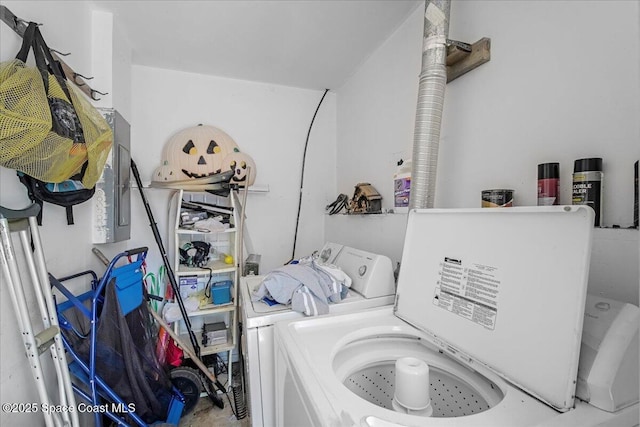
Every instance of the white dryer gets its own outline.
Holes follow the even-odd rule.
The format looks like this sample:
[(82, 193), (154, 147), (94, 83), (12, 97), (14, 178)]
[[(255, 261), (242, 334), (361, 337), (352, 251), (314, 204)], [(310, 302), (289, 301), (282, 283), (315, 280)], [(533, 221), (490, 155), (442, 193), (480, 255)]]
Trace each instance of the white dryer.
[[(638, 310), (616, 307), (616, 316), (601, 316), (600, 321), (584, 322), (593, 217), (593, 210), (583, 206), (508, 208), (504, 209), (423, 210), (410, 212), (395, 306), (332, 317), (284, 322), (276, 324), (276, 417), (278, 426), (356, 426), (360, 427), (413, 426), (586, 426), (591, 425), (632, 426), (638, 423)], [(575, 398), (581, 343), (585, 367), (581, 371), (583, 399), (595, 398), (591, 405)], [(606, 302), (596, 301), (590, 305), (607, 308)]]
[[(279, 305), (270, 306), (261, 301), (251, 301), (251, 293), (260, 286), (263, 276), (248, 276), (241, 278), (242, 317), (243, 334), (242, 343), (248, 389), (247, 396), (252, 427), (271, 427), (275, 425), (275, 376), (274, 324), (278, 321), (304, 318), (303, 314), (293, 311), (289, 306)], [(346, 298), (339, 303), (330, 304), (330, 313), (324, 317), (342, 313), (350, 313), (371, 308), (393, 304), (395, 297), (395, 284), (392, 263), (388, 257), (333, 243), (327, 243), (320, 252), (320, 258), (324, 261), (341, 267), (352, 279), (351, 290)]]

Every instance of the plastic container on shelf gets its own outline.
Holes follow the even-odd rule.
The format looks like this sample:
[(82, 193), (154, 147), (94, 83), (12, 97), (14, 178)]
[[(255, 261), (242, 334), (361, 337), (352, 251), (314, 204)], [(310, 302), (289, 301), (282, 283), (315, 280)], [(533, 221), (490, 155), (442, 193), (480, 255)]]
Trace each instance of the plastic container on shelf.
[(218, 282), (213, 284), (211, 291), (212, 303), (216, 305), (227, 304), (231, 302), (231, 286), (234, 284), (229, 280)]
[(401, 159), (398, 164), (394, 177), (394, 212), (399, 213), (404, 213), (408, 212), (410, 196), (411, 175), (412, 163), (411, 159), (404, 161)]

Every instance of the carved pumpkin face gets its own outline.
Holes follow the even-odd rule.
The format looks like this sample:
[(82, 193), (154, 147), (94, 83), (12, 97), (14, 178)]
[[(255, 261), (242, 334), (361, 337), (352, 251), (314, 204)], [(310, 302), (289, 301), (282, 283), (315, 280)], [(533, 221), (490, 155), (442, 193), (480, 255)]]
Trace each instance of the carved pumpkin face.
[(222, 171), (224, 158), (239, 148), (234, 140), (222, 130), (212, 126), (200, 125), (185, 129), (172, 136), (165, 146), (163, 152), (163, 160), (177, 168), (182, 175), (180, 179), (206, 177)]
[(164, 161), (162, 166), (155, 169), (152, 180), (158, 182), (168, 182), (175, 181), (181, 179), (183, 175), (181, 171), (171, 165), (166, 161)]
[[(223, 163), (223, 170), (234, 170), (234, 175), (231, 179), (231, 182), (238, 184), (242, 187), (252, 185), (255, 181), (256, 174), (257, 172), (255, 163), (251, 157), (247, 154), (239, 152), (235, 152), (226, 156)], [(250, 169), (250, 173), (247, 180), (247, 174)]]

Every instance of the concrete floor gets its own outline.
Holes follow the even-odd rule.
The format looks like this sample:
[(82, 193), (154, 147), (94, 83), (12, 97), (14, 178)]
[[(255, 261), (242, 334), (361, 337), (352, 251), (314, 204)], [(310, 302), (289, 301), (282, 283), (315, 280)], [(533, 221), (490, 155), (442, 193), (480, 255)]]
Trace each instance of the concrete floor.
[(205, 396), (200, 398), (197, 405), (192, 412), (182, 417), (178, 427), (213, 427), (250, 427), (250, 422), (248, 416), (239, 421), (233, 413), (232, 407), (228, 400), (224, 396), (224, 408), (221, 409), (213, 405), (209, 398)]
[[(250, 427), (250, 421), (246, 410), (244, 410), (245, 415), (243, 419), (239, 420), (234, 413), (235, 409), (232, 389), (228, 388), (226, 395), (218, 393), (224, 403), (224, 408), (220, 408), (214, 405), (208, 396), (204, 392), (200, 397), (196, 406), (190, 413), (183, 416), (180, 420), (179, 427)], [(227, 380), (225, 372), (218, 377), (222, 383), (226, 385)], [(241, 411), (245, 408), (244, 403), (240, 401), (239, 406)], [(238, 367), (234, 365), (234, 379), (237, 374)]]

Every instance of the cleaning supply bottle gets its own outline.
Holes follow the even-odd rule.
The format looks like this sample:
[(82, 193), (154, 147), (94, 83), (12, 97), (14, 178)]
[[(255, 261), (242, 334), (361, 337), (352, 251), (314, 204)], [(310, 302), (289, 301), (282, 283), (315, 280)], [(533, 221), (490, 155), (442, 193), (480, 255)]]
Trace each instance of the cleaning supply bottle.
[(396, 172), (394, 175), (394, 212), (399, 213), (404, 213), (408, 212), (410, 194), (411, 172), (412, 163), (411, 159), (404, 161), (401, 159), (397, 164)]

